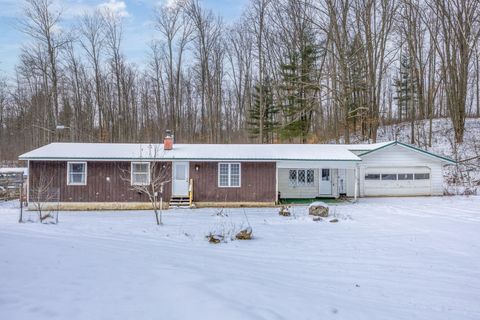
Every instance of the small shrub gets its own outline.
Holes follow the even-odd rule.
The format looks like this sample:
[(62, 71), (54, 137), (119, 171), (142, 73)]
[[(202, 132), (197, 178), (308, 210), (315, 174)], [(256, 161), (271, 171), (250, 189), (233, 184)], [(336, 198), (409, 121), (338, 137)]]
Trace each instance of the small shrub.
[(251, 240), (252, 238), (252, 229), (250, 226), (239, 231), (236, 235), (236, 239), (239, 240)]
[(284, 216), (286, 217), (291, 216), (290, 207), (291, 206), (283, 206), (280, 208), (279, 215)]
[(209, 243), (215, 244), (219, 244), (220, 242), (224, 241), (224, 236), (211, 233), (210, 233), (205, 237), (208, 239)]

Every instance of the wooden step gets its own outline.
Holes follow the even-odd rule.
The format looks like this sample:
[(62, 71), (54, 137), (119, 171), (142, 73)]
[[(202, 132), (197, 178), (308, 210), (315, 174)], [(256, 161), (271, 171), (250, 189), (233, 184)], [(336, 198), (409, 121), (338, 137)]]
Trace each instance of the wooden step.
[(172, 208), (189, 208), (190, 206), (190, 201), (189, 197), (172, 197), (169, 203), (169, 207)]

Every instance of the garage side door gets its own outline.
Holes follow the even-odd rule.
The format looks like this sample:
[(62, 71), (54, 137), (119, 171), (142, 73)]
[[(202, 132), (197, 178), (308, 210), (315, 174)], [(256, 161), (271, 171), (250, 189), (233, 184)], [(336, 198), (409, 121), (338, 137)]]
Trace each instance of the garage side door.
[(431, 195), (432, 193), (431, 180), (431, 170), (427, 167), (403, 167), (395, 168), (373, 167), (368, 167), (365, 169), (364, 186), (364, 190), (365, 196), (388, 196)]

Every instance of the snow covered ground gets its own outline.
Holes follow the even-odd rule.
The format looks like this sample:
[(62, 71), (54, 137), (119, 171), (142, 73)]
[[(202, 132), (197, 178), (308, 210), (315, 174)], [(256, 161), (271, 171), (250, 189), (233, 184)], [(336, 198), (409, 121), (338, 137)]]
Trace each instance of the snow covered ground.
[[(279, 217), (276, 208), (248, 209), (226, 209), (227, 218), (215, 215), (217, 209), (171, 210), (164, 215), (165, 225), (157, 228), (152, 212), (61, 212), (59, 225), (42, 225), (38, 223), (18, 224), (16, 202), (0, 203), (0, 319), (327, 319), (480, 319), (480, 197), (433, 197), (429, 198), (397, 198), (363, 199), (357, 204), (343, 204), (331, 207), (339, 223), (315, 222), (306, 215), (307, 207), (293, 207), (293, 217)], [(251, 241), (233, 241), (216, 245), (208, 243), (204, 237), (208, 232), (246, 223), (245, 212), (253, 229), (255, 239)]]

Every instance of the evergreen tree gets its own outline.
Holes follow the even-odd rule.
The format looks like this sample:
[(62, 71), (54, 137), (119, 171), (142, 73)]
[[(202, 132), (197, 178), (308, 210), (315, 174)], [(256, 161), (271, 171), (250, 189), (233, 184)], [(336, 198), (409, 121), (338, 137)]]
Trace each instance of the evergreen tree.
[(397, 77), (394, 81), (394, 85), (396, 88), (396, 95), (394, 98), (397, 102), (398, 114), (399, 120), (410, 118), (412, 121), (414, 118), (414, 104), (416, 99), (417, 89), (417, 85), (415, 80), (412, 75), (413, 74), (409, 54), (405, 52), (401, 54), (400, 62), (400, 66)]
[(359, 122), (361, 126), (362, 136), (365, 136), (368, 119), (368, 105), (367, 78), (367, 68), (365, 58), (365, 49), (362, 43), (361, 37), (357, 33), (354, 37), (350, 47), (347, 52), (348, 62), (348, 83), (346, 93), (348, 96), (348, 103), (349, 101), (347, 119), (353, 122), (354, 133), (357, 127), (357, 123)]
[[(273, 96), (272, 87), (268, 78), (264, 84), (258, 84), (254, 87), (253, 100), (253, 104), (249, 110), (248, 131), (251, 138), (260, 138), (260, 127), (263, 126), (263, 140), (259, 143), (269, 143), (273, 142), (275, 133), (278, 128), (278, 123), (276, 119), (276, 116), (279, 110), (273, 103)], [(263, 93), (263, 104), (261, 100), (262, 98), (260, 94), (261, 88)]]
[(280, 107), (284, 117), (284, 123), (280, 131), (282, 139), (291, 140), (296, 138), (300, 138), (301, 142), (305, 143), (310, 132), (313, 113), (318, 91), (318, 84), (315, 80), (317, 72), (316, 67), (316, 63), (318, 59), (317, 50), (312, 41), (306, 41), (301, 50), (290, 55), (287, 63), (281, 65), (282, 83), (280, 87), (282, 94), (282, 101), (284, 102)]

